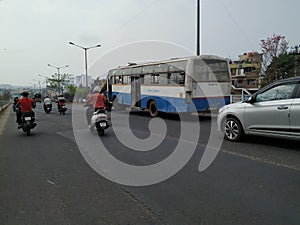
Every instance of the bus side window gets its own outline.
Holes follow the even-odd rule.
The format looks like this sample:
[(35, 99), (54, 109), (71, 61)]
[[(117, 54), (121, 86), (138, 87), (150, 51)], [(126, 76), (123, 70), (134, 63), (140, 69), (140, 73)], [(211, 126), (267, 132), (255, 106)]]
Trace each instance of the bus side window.
[(162, 73), (164, 74), (160, 74), (159, 80), (159, 84), (162, 85), (168, 85), (169, 81), (168, 82), (169, 75), (166, 73)]
[(144, 75), (140, 75), (140, 84), (144, 84)]
[(170, 82), (168, 82), (172, 85), (180, 85), (184, 84), (185, 77), (185, 73), (183, 71), (181, 72), (174, 72), (170, 74)]
[(123, 76), (123, 84), (128, 84), (129, 83), (128, 80), (129, 82), (128, 76)]
[(154, 74), (153, 77), (152, 84), (159, 84), (159, 80), (160, 80), (159, 74)]
[(116, 84), (117, 82), (116, 81), (116, 77), (114, 75), (112, 78), (112, 84)]
[(123, 84), (123, 77), (121, 76), (118, 77), (118, 82), (119, 84)]
[(178, 84), (179, 84), (178, 78), (179, 74), (180, 73), (174, 72), (170, 74), (170, 83), (171, 85)]
[(181, 71), (183, 72), (180, 72), (179, 76), (178, 83), (181, 85), (185, 83), (185, 72)]
[(153, 82), (151, 82), (152, 76), (153, 75), (148, 74), (146, 75), (144, 75), (144, 84), (149, 85)]

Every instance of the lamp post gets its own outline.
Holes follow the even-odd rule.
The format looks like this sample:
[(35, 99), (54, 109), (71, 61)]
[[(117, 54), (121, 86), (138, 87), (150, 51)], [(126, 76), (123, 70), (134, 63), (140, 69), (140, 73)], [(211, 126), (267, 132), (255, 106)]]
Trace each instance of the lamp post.
[(78, 47), (84, 50), (85, 58), (85, 68), (86, 84), (86, 89), (88, 89), (88, 79), (87, 64), (87, 51), (88, 49), (101, 47), (100, 43), (99, 45), (97, 45), (89, 47), (84, 47), (76, 44), (72, 42), (69, 42), (70, 45), (73, 45)]
[(41, 94), (41, 86), (40, 82), (42, 81), (34, 79), (33, 80), (33, 81), (37, 81), (39, 84), (39, 91)]
[(56, 67), (49, 64), (47, 65), (50, 67), (52, 67), (57, 69), (58, 73), (58, 92), (60, 96), (60, 88), (61, 90), (60, 83), (60, 72), (59, 72), (61, 68), (65, 68), (69, 66), (70, 65), (66, 65), (61, 67)]
[(197, 43), (196, 50), (197, 48), (196, 52), (197, 50), (196, 55), (199, 56), (200, 54), (200, 3), (201, 5), (200, 0), (197, 0)]
[(50, 77), (43, 76), (41, 75), (37, 75), (40, 77), (44, 77), (45, 79), (45, 94), (47, 94), (47, 81), (49, 78)]

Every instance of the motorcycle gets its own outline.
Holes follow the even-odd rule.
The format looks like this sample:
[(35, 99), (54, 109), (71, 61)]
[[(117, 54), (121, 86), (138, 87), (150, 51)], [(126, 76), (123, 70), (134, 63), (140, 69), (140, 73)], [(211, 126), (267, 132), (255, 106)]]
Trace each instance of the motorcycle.
[(94, 112), (91, 118), (90, 129), (92, 133), (94, 129), (95, 130), (96, 130), (99, 136), (103, 136), (105, 132), (105, 128), (106, 129), (110, 126), (108, 122), (108, 118), (105, 110), (103, 109), (99, 109), (95, 112)]
[(59, 102), (58, 105), (58, 111), (60, 114), (61, 115), (62, 113), (64, 116), (67, 109), (66, 104), (65, 106), (65, 102)]
[(33, 129), (37, 124), (33, 121), (35, 120), (34, 117), (33, 117), (31, 112), (24, 112), (26, 113), (22, 113), (21, 120), (21, 125), (18, 127), (23, 129), (22, 130), (28, 135), (26, 136), (30, 136), (31, 129)]
[(17, 109), (16, 105), (19, 99), (17, 98), (19, 97), (15, 97), (12, 105), (13, 109), (13, 112), (17, 112), (17, 110), (16, 107)]
[(52, 105), (50, 104), (45, 104), (44, 106), (44, 110), (48, 115), (52, 110)]

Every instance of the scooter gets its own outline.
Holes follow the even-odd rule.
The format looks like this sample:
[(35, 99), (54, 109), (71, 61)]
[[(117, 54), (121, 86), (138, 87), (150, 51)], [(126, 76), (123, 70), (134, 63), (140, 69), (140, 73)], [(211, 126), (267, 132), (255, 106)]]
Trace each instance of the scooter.
[(92, 133), (95, 129), (96, 130), (99, 136), (103, 136), (105, 132), (105, 129), (109, 128), (110, 125), (109, 124), (107, 115), (105, 110), (103, 109), (99, 109), (95, 112), (94, 112), (91, 118), (90, 129)]
[(66, 104), (65, 106), (65, 102), (58, 102), (58, 111), (60, 114), (61, 115), (62, 113), (64, 116), (67, 109)]
[(24, 112), (23, 114), (22, 112), (21, 121), (21, 125), (18, 127), (23, 129), (22, 130), (28, 135), (26, 136), (30, 136), (31, 129), (35, 128), (36, 125), (38, 125), (34, 122), (35, 118), (33, 117), (31, 112)]
[(50, 104), (45, 104), (44, 106), (44, 110), (48, 115), (52, 110), (52, 105)]

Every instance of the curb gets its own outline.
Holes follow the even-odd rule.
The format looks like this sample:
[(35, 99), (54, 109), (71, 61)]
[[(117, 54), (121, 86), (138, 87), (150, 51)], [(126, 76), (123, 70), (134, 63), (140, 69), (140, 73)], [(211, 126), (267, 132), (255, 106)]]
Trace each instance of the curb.
[(2, 106), (0, 106), (0, 113), (1, 113), (6, 110), (11, 103), (7, 103), (9, 104), (6, 104)]

